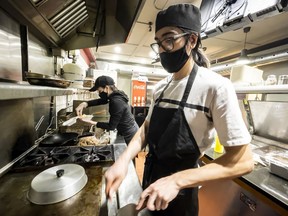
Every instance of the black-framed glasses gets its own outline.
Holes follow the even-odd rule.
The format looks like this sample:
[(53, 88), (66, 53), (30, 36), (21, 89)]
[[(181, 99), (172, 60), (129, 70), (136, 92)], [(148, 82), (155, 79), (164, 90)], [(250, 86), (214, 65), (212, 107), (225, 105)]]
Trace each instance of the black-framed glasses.
[(163, 41), (156, 42), (151, 44), (150, 46), (152, 49), (156, 54), (159, 54), (159, 48), (161, 47), (167, 52), (169, 52), (173, 50), (174, 46), (174, 44), (175, 40), (192, 33), (185, 32), (185, 33), (178, 34), (171, 37), (168, 37), (162, 40)]

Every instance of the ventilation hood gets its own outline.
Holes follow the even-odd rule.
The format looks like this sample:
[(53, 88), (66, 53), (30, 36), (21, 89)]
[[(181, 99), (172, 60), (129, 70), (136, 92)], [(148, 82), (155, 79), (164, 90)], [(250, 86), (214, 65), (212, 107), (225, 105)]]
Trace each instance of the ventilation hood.
[(1, 1), (1, 6), (5, 10), (22, 25), (26, 25), (29, 31), (45, 44), (53, 48), (61, 48), (65, 50), (70, 50), (79, 49), (109, 45), (125, 42), (143, 0), (56, 0), (8, 0), (6, 1)]
[(271, 16), (275, 16), (283, 11), (287, 10), (287, 0), (225, 0), (227, 1), (219, 0), (202, 0), (200, 8), (202, 19), (201, 37), (204, 39), (208, 37), (212, 37), (220, 34), (224, 32), (231, 31), (241, 28), (253, 22), (261, 20)]

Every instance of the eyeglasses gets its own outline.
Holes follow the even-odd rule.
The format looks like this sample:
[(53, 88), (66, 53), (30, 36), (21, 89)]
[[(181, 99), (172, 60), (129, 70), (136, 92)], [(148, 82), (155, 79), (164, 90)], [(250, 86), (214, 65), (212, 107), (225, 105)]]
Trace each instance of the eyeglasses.
[(158, 54), (159, 54), (159, 50), (161, 46), (166, 52), (169, 52), (173, 50), (174, 46), (174, 42), (178, 39), (191, 33), (186, 32), (184, 33), (178, 34), (171, 37), (166, 38), (161, 41), (154, 43), (153, 42), (150, 46), (155, 53)]

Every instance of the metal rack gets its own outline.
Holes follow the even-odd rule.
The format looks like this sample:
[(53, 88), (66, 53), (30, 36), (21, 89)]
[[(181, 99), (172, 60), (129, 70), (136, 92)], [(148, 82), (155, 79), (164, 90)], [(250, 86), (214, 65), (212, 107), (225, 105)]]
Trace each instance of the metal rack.
[(235, 86), (236, 93), (245, 94), (287, 94), (288, 92), (288, 85), (271, 85), (269, 86)]
[(66, 95), (70, 95), (78, 91), (76, 90), (78, 89), (69, 88), (65, 89), (61, 88), (48, 87), (42, 86), (35, 86), (31, 85), (26, 82), (24, 82), (20, 84), (10, 83), (0, 83), (0, 92), (1, 92), (0, 96), (0, 100), (21, 99), (26, 98), (30, 98), (48, 96)]

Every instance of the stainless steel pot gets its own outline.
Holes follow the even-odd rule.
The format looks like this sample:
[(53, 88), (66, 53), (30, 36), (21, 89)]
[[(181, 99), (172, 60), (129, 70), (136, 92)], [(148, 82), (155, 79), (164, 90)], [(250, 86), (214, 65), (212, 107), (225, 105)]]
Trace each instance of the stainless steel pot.
[(85, 170), (82, 166), (75, 164), (64, 164), (55, 166), (45, 170), (36, 176), (32, 181), (28, 192), (27, 197), (31, 202), (39, 205), (43, 205), (56, 203), (67, 199), (78, 193), (86, 184), (88, 179)]

